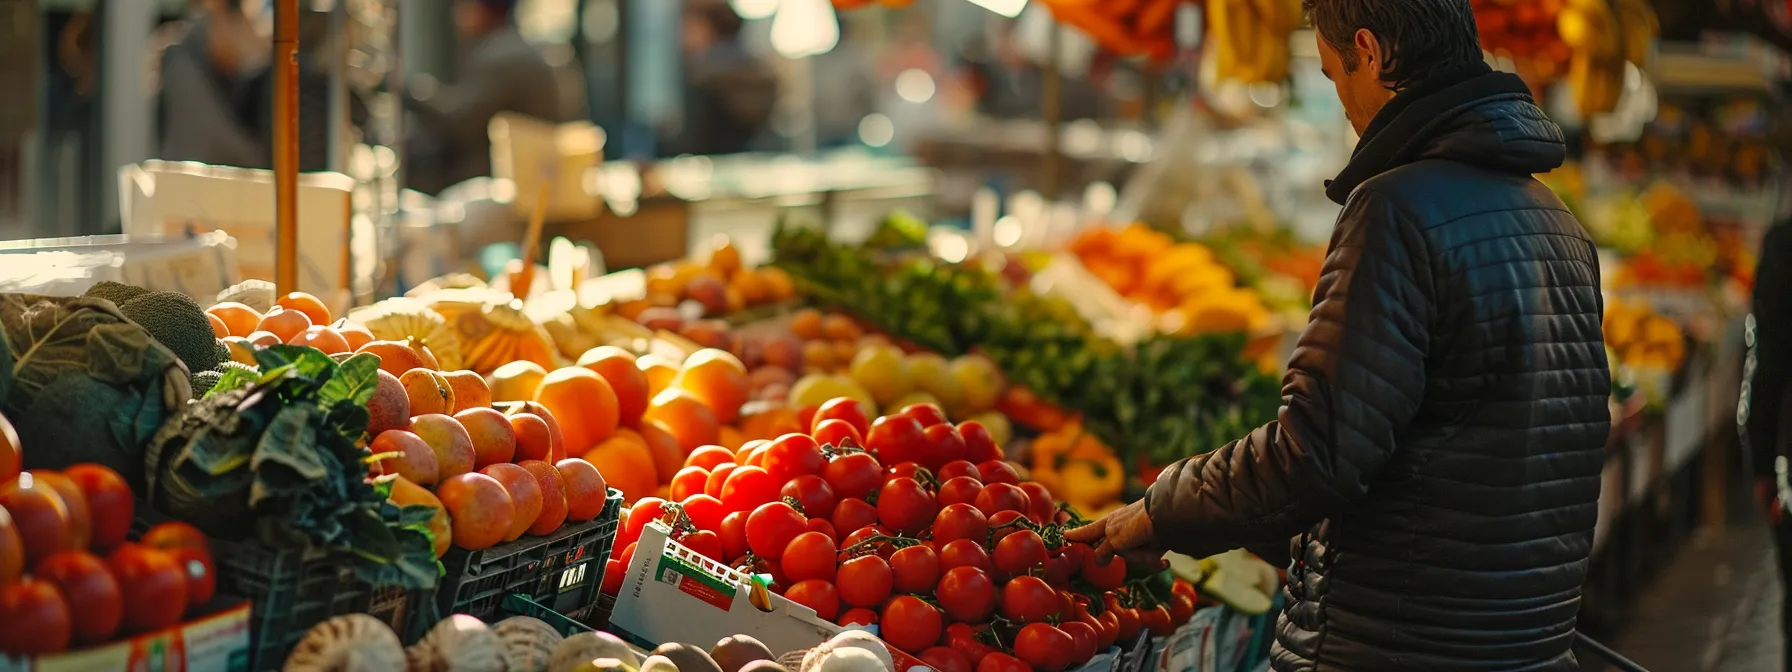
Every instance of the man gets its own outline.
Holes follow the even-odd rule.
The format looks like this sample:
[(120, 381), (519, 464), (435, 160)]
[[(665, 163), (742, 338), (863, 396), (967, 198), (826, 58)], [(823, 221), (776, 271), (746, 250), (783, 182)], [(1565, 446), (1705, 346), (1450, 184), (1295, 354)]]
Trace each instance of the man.
[(159, 134), (162, 159), (242, 167), (266, 167), (272, 162), (267, 137), (258, 135), (251, 120), (255, 106), (246, 83), (265, 65), (270, 47), (243, 12), (240, 3), (223, 0), (206, 0), (191, 4), (192, 16), (180, 41), (169, 45), (160, 56)]
[[(1780, 462), (1788, 456), (1787, 436), (1781, 426), (1792, 410), (1792, 389), (1787, 386), (1792, 380), (1792, 298), (1787, 289), (1792, 286), (1792, 225), (1782, 223), (1771, 228), (1764, 237), (1758, 259), (1748, 337), (1749, 350), (1738, 417), (1755, 481), (1755, 492), (1774, 534), (1782, 585), (1782, 610), (1780, 626), (1782, 633), (1792, 634), (1792, 598), (1792, 555), (1792, 526), (1787, 519), (1782, 493), (1788, 468)], [(1787, 669), (1792, 669), (1792, 656), (1787, 656)], [(1792, 636), (1783, 635), (1788, 643), (1792, 643)]]
[(1609, 376), (1601, 334), (1602, 303), (1595, 246), (1561, 201), (1530, 176), (1562, 164), (1566, 150), (1561, 132), (1537, 107), (1521, 79), (1485, 66), (1469, 0), (1305, 0), (1317, 30), (1321, 63), (1361, 138), (1348, 165), (1326, 189), (1342, 206), (1311, 315), (1284, 380), (1284, 403), (1277, 420), (1211, 453), (1166, 468), (1144, 499), (1068, 536), (1145, 563), (1165, 549), (1199, 557), (1231, 549), (1287, 543), (1292, 555), (1272, 666), (1278, 670), (1577, 670), (1570, 648), (1591, 545), (1609, 417)]
[[(454, 19), (464, 50), (455, 82), (438, 91), (407, 98), (408, 107), (416, 113), (424, 146), (417, 149), (428, 156), (412, 163), (421, 172), (413, 173), (414, 187), (432, 193), (465, 180), (492, 174), (489, 123), (499, 112), (513, 112), (549, 122), (561, 122), (561, 106), (555, 74), (540, 53), (522, 37), (510, 21), (517, 0), (455, 0)], [(433, 174), (426, 171), (432, 163), (440, 168)]]
[(724, 0), (693, 0), (684, 5), (681, 34), (684, 72), (684, 109), (680, 133), (670, 144), (674, 154), (729, 154), (749, 151), (753, 141), (768, 125), (777, 100), (778, 82), (772, 69), (749, 52), (741, 42), (740, 35), (745, 23)]

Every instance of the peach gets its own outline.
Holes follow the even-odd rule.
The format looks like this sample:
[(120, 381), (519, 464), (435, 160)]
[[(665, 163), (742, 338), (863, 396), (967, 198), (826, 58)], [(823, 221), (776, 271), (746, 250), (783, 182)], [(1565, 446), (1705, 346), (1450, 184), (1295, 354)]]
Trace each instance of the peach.
[(441, 368), (439, 361), (428, 346), (426, 341), (415, 336), (407, 337), (406, 343), (418, 356), (421, 360), (424, 367), (433, 370), (440, 370)]
[(419, 368), (404, 372), (399, 378), (409, 398), (411, 411), (414, 415), (433, 414), (447, 414), (452, 412), (455, 404), (454, 392), (440, 372)]
[(282, 342), (286, 342), (307, 329), (313, 326), (313, 322), (302, 312), (277, 308), (264, 315), (257, 327), (257, 332), (270, 332)]
[(763, 365), (781, 367), (793, 372), (801, 371), (804, 363), (803, 341), (790, 334), (783, 334), (765, 340), (761, 346), (761, 356)]
[(749, 377), (749, 388), (756, 393), (773, 385), (782, 385), (787, 389), (796, 382), (796, 376), (789, 369), (775, 365), (769, 365), (752, 371)]
[(490, 408), (471, 408), (455, 414), (454, 418), (464, 426), (472, 440), (476, 457), (474, 469), (482, 469), (488, 465), (510, 462), (514, 457), (516, 445), (516, 436), (510, 422), (502, 413)]
[(451, 515), (452, 542), (458, 547), (469, 550), (480, 550), (496, 545), (509, 533), (515, 514), (516, 507), (504, 485), (492, 477), (478, 473), (464, 473), (444, 480), (435, 493)]
[(567, 503), (567, 522), (582, 522), (591, 520), (601, 513), (608, 495), (608, 487), (604, 478), (595, 466), (581, 458), (567, 458), (555, 464), (565, 486)]
[(640, 313), (636, 318), (637, 322), (648, 329), (653, 330), (679, 331), (684, 324), (684, 320), (680, 312), (674, 308), (657, 306), (648, 308)]
[(523, 401), (532, 399), (542, 379), (547, 375), (547, 371), (540, 364), (526, 360), (519, 360), (501, 366), (492, 373), (489, 387), (491, 398), (495, 401)]
[(380, 357), (381, 361), (380, 369), (399, 377), (411, 370), (425, 367), (423, 358), (408, 343), (397, 341), (376, 341), (366, 343), (357, 349), (356, 353), (370, 353)]
[(477, 457), (472, 438), (462, 424), (453, 417), (441, 414), (424, 414), (412, 419), (412, 431), (428, 445), (437, 458), (438, 478), (442, 481), (474, 470)]
[(550, 463), (555, 463), (567, 456), (566, 442), (562, 428), (551, 412), (542, 404), (532, 401), (523, 401), (509, 405), (505, 412), (510, 415), (525, 413), (534, 415), (542, 419), (548, 425), (550, 440), (550, 458), (543, 458)]
[(514, 413), (507, 418), (515, 435), (515, 450), (514, 459), (519, 462), (527, 460), (546, 460), (552, 456), (553, 440), (551, 429), (544, 419), (532, 413)]
[(509, 530), (504, 537), (504, 541), (513, 541), (519, 538), (533, 526), (543, 509), (543, 494), (534, 474), (518, 465), (507, 463), (487, 465), (479, 473), (492, 477), (502, 485), (513, 502), (514, 510)]
[(540, 460), (523, 460), (516, 465), (526, 470), (534, 477), (541, 492), (542, 504), (540, 513), (528, 529), (529, 534), (544, 536), (552, 533), (562, 526), (568, 514), (568, 503), (565, 483), (559, 471), (550, 463)]
[(492, 395), (483, 377), (472, 371), (463, 370), (443, 373), (442, 375), (454, 393), (454, 407), (453, 412), (458, 413), (467, 409), (484, 408), (489, 409), (492, 404)]
[(366, 327), (357, 323), (348, 322), (344, 319), (338, 321), (336, 328), (348, 344), (350, 351), (357, 351), (365, 345), (377, 339)]
[(347, 340), (337, 331), (327, 326), (314, 325), (289, 338), (286, 344), (312, 347), (328, 354), (334, 354), (351, 352)]
[(375, 455), (397, 453), (377, 463), (382, 473), (398, 475), (413, 483), (427, 487), (436, 485), (440, 476), (440, 467), (437, 455), (431, 445), (415, 433), (399, 429), (391, 429), (383, 432), (376, 436), (368, 448)]
[(370, 415), (366, 433), (376, 437), (387, 430), (408, 428), (410, 424), (411, 406), (407, 391), (397, 376), (381, 369), (377, 374), (376, 390), (367, 407)]
[(725, 314), (730, 307), (727, 295), (727, 284), (712, 274), (702, 273), (692, 278), (685, 287), (685, 296), (702, 304), (707, 315)]
[(245, 337), (252, 345), (262, 348), (283, 344), (284, 340), (280, 338), (277, 334), (267, 331), (256, 331)]
[(722, 349), (728, 348), (734, 341), (730, 325), (726, 322), (721, 320), (698, 320), (687, 324), (678, 332), (683, 336), (705, 348)]
[(435, 510), (427, 526), (431, 534), (435, 553), (438, 558), (442, 557), (450, 547), (453, 539), (451, 519), (441, 500), (425, 488), (400, 476), (393, 480), (389, 500), (399, 506), (428, 506)]

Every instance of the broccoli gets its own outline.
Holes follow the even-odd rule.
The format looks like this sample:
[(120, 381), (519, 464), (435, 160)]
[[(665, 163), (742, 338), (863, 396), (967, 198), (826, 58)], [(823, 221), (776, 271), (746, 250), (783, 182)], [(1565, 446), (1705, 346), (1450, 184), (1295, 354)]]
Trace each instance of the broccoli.
[(89, 289), (84, 295), (85, 297), (105, 299), (118, 306), (122, 306), (129, 301), (150, 293), (150, 291), (144, 288), (112, 281), (101, 281)]
[(140, 325), (184, 362), (191, 373), (216, 369), (220, 363), (228, 358), (228, 351), (217, 342), (206, 315), (192, 298), (176, 292), (151, 292), (127, 301), (118, 307), (126, 317)]

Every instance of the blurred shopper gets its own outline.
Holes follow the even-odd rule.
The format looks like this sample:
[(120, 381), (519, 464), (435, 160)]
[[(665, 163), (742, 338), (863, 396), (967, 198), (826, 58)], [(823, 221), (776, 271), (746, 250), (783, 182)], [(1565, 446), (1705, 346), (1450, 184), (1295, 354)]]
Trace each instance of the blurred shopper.
[(472, 178), (491, 175), (489, 123), (499, 112), (512, 112), (551, 122), (559, 122), (562, 107), (555, 74), (540, 52), (528, 43), (512, 23), (517, 0), (454, 0), (454, 20), (461, 43), (455, 81), (431, 92), (408, 91), (407, 105), (416, 115), (419, 129), (410, 173), (411, 187), (430, 193)]
[(744, 22), (724, 0), (689, 0), (685, 5), (681, 35), (684, 63), (684, 110), (681, 133), (669, 144), (673, 154), (727, 154), (748, 151), (756, 137), (766, 129), (777, 100), (778, 82), (772, 69), (746, 49), (739, 38)]
[(841, 16), (837, 16), (840, 33), (839, 44), (827, 53), (812, 57), (817, 143), (822, 149), (857, 144), (860, 121), (877, 110), (877, 77), (866, 41), (852, 23)]
[(1782, 424), (1792, 410), (1792, 389), (1787, 385), (1792, 374), (1792, 225), (1782, 223), (1766, 232), (1759, 255), (1747, 341), (1750, 348), (1747, 360), (1739, 419), (1745, 446), (1749, 453), (1756, 497), (1762, 506), (1774, 534), (1782, 584), (1782, 632), (1792, 634), (1792, 598), (1792, 592), (1785, 589), (1792, 584), (1792, 525), (1785, 514), (1788, 477), (1786, 461), (1792, 454)]
[(1523, 80), (1485, 65), (1469, 0), (1307, 0), (1322, 65), (1360, 139), (1349, 163), (1325, 189), (1342, 206), (1309, 322), (1288, 365), (1279, 419), (1211, 453), (1170, 465), (1140, 501), (1067, 536), (1149, 564), (1167, 549), (1199, 557), (1238, 547), (1288, 546), (1292, 559), (1272, 659), (1275, 670), (1576, 670), (1571, 647), (1592, 540), (1610, 420), (1598, 261), (1594, 244), (1560, 199), (1530, 176), (1560, 166), (1567, 153), (1562, 132), (1536, 105)]
[(247, 83), (265, 66), (271, 44), (259, 34), (238, 3), (225, 0), (205, 0), (191, 4), (193, 11), (180, 38), (161, 53), (160, 66), (159, 135), (162, 159), (244, 167), (267, 167), (270, 163), (270, 151), (265, 138), (258, 136), (254, 115), (259, 108)]

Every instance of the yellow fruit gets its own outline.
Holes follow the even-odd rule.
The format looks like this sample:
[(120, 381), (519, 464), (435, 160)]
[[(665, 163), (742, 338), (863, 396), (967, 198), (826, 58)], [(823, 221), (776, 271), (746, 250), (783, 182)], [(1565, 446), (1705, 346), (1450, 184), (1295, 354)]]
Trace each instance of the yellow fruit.
[(875, 414), (878, 407), (872, 395), (850, 378), (841, 375), (809, 374), (800, 379), (790, 389), (787, 403), (790, 407), (799, 409), (814, 406), (818, 406), (837, 397), (850, 397), (864, 405), (868, 414)]
[(901, 350), (892, 346), (878, 346), (860, 350), (853, 358), (849, 370), (850, 377), (866, 390), (881, 404), (888, 404), (914, 391), (915, 387)]
[(930, 404), (944, 409), (945, 407), (938, 398), (924, 391), (916, 391), (900, 397), (885, 407), (895, 412), (915, 404)]
[(994, 364), (984, 357), (976, 355), (968, 355), (953, 360), (950, 365), (951, 372), (963, 393), (963, 407), (967, 413), (976, 413), (993, 408), (999, 399), (1006, 386), (1005, 380)]
[(1006, 447), (1013, 437), (1013, 424), (1005, 414), (993, 410), (979, 413), (965, 419), (969, 421), (975, 421), (983, 425), (989, 432), (995, 445)]
[(501, 366), (492, 373), (490, 383), (492, 400), (498, 402), (532, 400), (541, 381), (547, 374), (547, 370), (535, 362), (526, 360), (512, 362)]
[(918, 353), (907, 356), (906, 362), (909, 373), (916, 389), (937, 399), (943, 408), (952, 413), (964, 405), (963, 390), (951, 373), (949, 362), (939, 355), (934, 353)]

